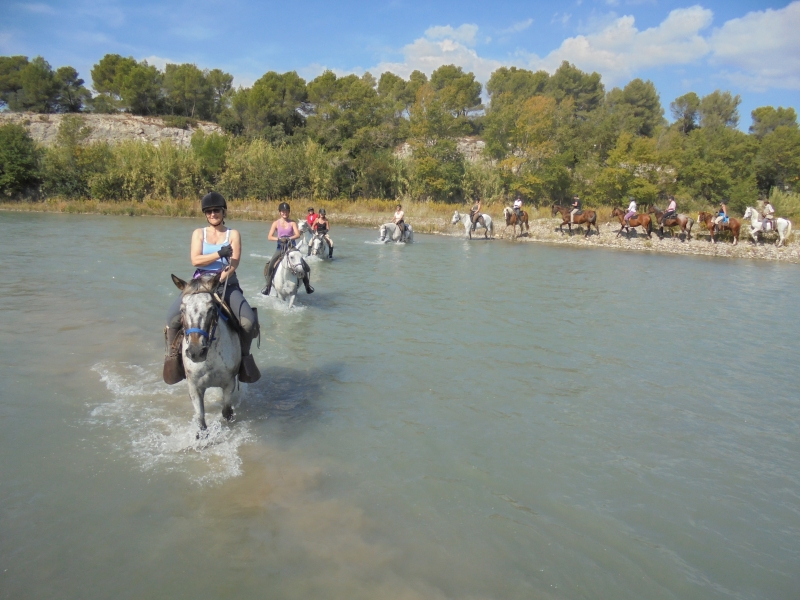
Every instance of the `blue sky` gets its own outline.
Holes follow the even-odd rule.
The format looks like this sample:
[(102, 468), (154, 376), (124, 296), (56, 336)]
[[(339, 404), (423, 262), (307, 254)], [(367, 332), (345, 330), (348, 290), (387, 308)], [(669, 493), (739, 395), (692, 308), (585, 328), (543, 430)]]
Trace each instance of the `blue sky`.
[(751, 109), (764, 105), (800, 107), (800, 1), (704, 0), (696, 3), (673, 0), (571, 0), (566, 2), (442, 0), (425, 4), (403, 0), (334, 2), (315, 0), (276, 3), (247, 0), (167, 2), (121, 0), (16, 2), (4, 0), (0, 6), (0, 54), (42, 55), (55, 67), (70, 64), (91, 84), (90, 69), (105, 53), (119, 53), (162, 66), (167, 62), (192, 62), (203, 68), (218, 67), (233, 74), (237, 85), (249, 85), (265, 72), (295, 70), (308, 81), (328, 67), (338, 73), (392, 71), (406, 77), (414, 68), (429, 72), (442, 64), (456, 63), (485, 82), (493, 70), (502, 65), (553, 71), (562, 60), (569, 60), (585, 71), (599, 71), (608, 90), (637, 76), (654, 81), (669, 119), (669, 102), (690, 90), (702, 95), (721, 88), (742, 96), (742, 127), (747, 129)]

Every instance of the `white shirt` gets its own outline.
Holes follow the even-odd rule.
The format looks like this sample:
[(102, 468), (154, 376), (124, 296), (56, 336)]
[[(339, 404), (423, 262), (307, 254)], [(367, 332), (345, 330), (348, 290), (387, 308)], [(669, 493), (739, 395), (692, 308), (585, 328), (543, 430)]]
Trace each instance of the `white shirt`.
[(631, 201), (628, 208), (628, 212), (636, 212), (637, 206), (636, 208), (636, 203), (635, 201)]
[(669, 204), (667, 208), (667, 212), (676, 210), (676, 201), (672, 200)]
[(513, 207), (516, 208), (521, 208), (522, 206), (522, 200), (520, 199), (518, 199), (514, 201)]
[(399, 210), (394, 213), (395, 222), (399, 221), (404, 219), (404, 211), (400, 210)]

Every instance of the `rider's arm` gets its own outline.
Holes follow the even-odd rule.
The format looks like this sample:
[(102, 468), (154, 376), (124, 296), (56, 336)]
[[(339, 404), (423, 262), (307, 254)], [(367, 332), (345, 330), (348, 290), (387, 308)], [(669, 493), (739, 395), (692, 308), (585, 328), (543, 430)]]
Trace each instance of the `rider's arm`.
[(275, 234), (275, 232), (277, 228), (278, 221), (276, 220), (272, 224), (268, 234), (268, 240), (273, 241), (278, 241), (278, 239)]
[(240, 261), (242, 245), (241, 244), (241, 236), (237, 230), (231, 230), (230, 237), (230, 243), (233, 253), (230, 259), (230, 265), (225, 268), (221, 274), (220, 281), (224, 281), (228, 276), (236, 270)]
[(203, 254), (202, 252), (203, 238), (202, 229), (198, 229), (193, 232), (190, 249), (190, 258), (192, 266), (197, 267), (202, 267), (210, 265), (219, 259), (219, 255), (216, 251), (209, 254)]

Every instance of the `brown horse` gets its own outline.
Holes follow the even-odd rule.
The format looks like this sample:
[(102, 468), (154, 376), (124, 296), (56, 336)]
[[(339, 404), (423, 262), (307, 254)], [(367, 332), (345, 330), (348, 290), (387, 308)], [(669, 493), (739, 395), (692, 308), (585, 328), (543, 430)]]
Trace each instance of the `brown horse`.
[(704, 224), (709, 231), (712, 243), (715, 243), (715, 233), (719, 231), (731, 231), (733, 238), (733, 245), (737, 245), (740, 232), (741, 224), (737, 219), (730, 217), (728, 223), (717, 226), (714, 221), (717, 215), (713, 213), (703, 211), (699, 213), (698, 221)]
[(511, 208), (505, 207), (503, 212), (504, 214), (506, 225), (503, 231), (503, 235), (510, 224), (513, 228), (512, 230), (515, 238), (516, 236), (516, 227), (519, 223), (520, 229), (520, 235), (522, 235), (523, 227), (529, 232), (528, 213), (524, 211), (520, 211), (521, 214), (518, 222), (517, 216)]
[(623, 218), (625, 217), (626, 211), (618, 207), (613, 209), (611, 216), (618, 217), (621, 227), (617, 235), (619, 238), (624, 228), (627, 237), (630, 229), (633, 228), (635, 233), (635, 228), (641, 226), (649, 239), (653, 231), (652, 226), (652, 219), (649, 214), (637, 214), (629, 220), (630, 228)]
[[(574, 216), (574, 224), (579, 225), (584, 223), (588, 226), (584, 237), (588, 237), (591, 231), (591, 227), (594, 226), (597, 233), (599, 234), (599, 228), (596, 222), (597, 218), (596, 211), (587, 209)], [(558, 229), (563, 233), (563, 225), (568, 223), (569, 233), (572, 234), (571, 227), (573, 223), (570, 222), (570, 213), (572, 208), (559, 205), (553, 204), (551, 208), (551, 215), (555, 217), (558, 212), (563, 220)]]
[(694, 220), (687, 215), (680, 214), (667, 218), (662, 223), (662, 218), (665, 213), (652, 204), (648, 209), (648, 214), (655, 214), (656, 220), (660, 225), (660, 232), (659, 236), (662, 240), (664, 236), (664, 227), (669, 227), (671, 235), (674, 235), (673, 227), (679, 226), (684, 234), (686, 234), (686, 239), (691, 239), (691, 230), (694, 224)]

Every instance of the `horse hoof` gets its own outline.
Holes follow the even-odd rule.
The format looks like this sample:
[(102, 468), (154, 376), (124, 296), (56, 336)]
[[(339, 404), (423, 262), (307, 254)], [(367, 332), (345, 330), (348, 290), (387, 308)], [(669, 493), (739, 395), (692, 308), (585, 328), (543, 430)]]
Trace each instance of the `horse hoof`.
[(223, 418), (227, 421), (231, 421), (231, 420), (233, 416), (233, 410), (231, 406), (225, 406), (224, 408), (223, 406), (222, 414)]

